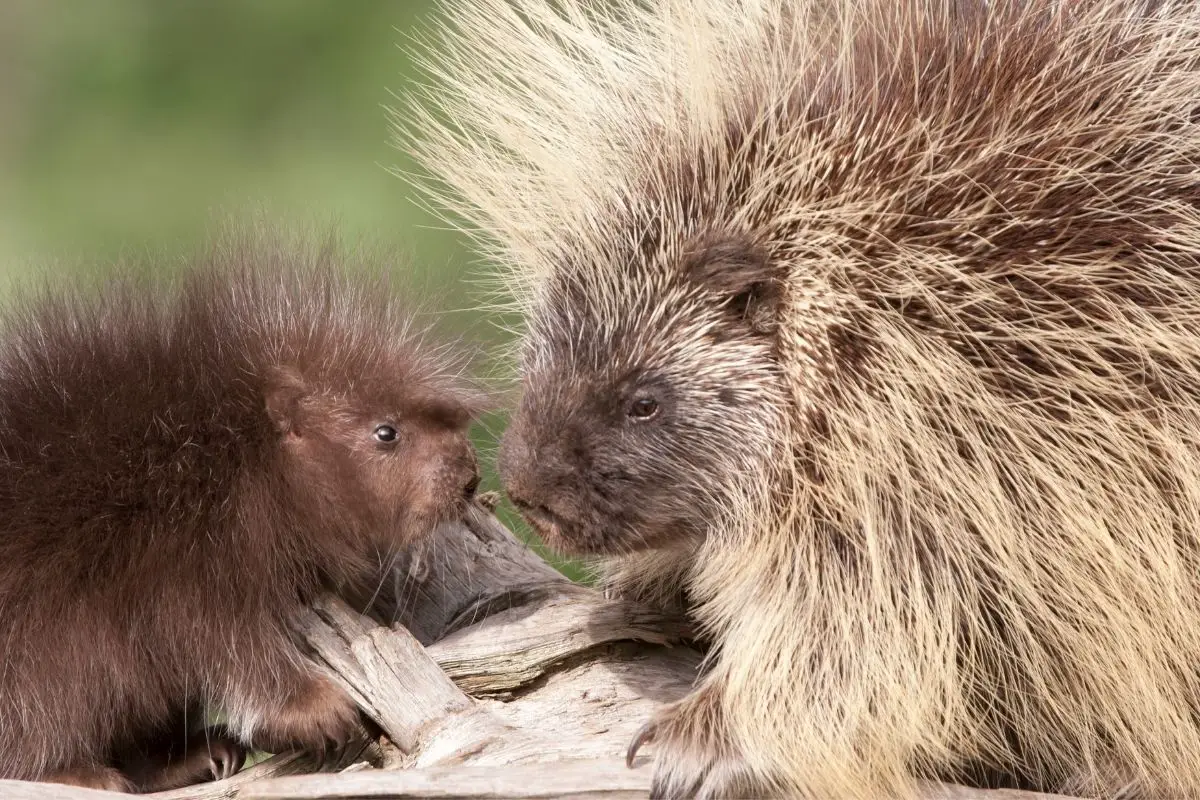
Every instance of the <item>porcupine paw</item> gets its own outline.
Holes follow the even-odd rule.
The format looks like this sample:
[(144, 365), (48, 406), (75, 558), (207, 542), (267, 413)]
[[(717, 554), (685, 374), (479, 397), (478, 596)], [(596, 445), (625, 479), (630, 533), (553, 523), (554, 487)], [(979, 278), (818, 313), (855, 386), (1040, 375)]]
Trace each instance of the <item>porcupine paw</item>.
[(205, 740), (200, 745), (205, 756), (205, 761), (200, 780), (224, 780), (238, 773), (244, 765), (248, 753), (246, 748), (223, 728), (214, 725), (205, 732)]
[(166, 791), (206, 782), (226, 779), (239, 772), (246, 760), (247, 749), (222, 726), (211, 726), (189, 737), (181, 754), (168, 754), (164, 762), (151, 762), (133, 770), (131, 774), (139, 793), (148, 793)]
[(714, 703), (708, 702), (702, 697), (689, 696), (681, 701), (661, 709), (637, 731), (626, 753), (626, 765), (633, 768), (637, 756), (643, 745), (652, 744), (653, 760), (650, 797), (661, 800), (674, 800), (678, 798), (701, 798), (705, 800), (720, 798), (761, 797), (770, 795), (749, 774), (735, 748), (725, 737), (723, 723)]
[(319, 768), (338, 763), (348, 742), (361, 726), (358, 708), (345, 691), (323, 676), (313, 676), (301, 690), (297, 692), (262, 725), (256, 743), (272, 753), (292, 749), (299, 749), (319, 756)]
[(228, 778), (239, 772), (246, 760), (247, 751), (239, 742), (217, 730), (209, 730), (207, 740), (199, 739), (189, 743), (188, 752), (181, 758), (170, 763), (147, 783), (139, 787), (140, 792), (151, 792), (164, 791)]

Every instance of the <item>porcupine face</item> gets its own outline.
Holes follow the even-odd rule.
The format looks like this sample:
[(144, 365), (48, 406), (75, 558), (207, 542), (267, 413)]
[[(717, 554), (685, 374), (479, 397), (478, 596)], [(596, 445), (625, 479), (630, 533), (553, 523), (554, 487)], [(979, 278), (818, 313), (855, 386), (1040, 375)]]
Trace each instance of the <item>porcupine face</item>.
[(342, 383), (331, 385), (308, 379), (294, 369), (275, 370), (267, 397), (268, 413), (280, 432), (283, 453), (295, 490), (305, 495), (296, 499), (296, 507), (310, 507), (310, 495), (322, 495), (338, 517), (320, 521), (332, 529), (360, 529), (368, 534), (371, 543), (385, 551), (423, 538), (444, 521), (460, 518), (479, 483), (478, 463), (466, 429), (478, 409), (475, 398), (455, 385), (395, 368), (382, 380), (358, 379), (351, 392)]
[(523, 364), (524, 394), (500, 448), (500, 471), (510, 498), (551, 547), (579, 554), (619, 554), (705, 536), (716, 518), (725, 493), (740, 477), (755, 474), (768, 451), (763, 440), (783, 406), (783, 385), (776, 362), (774, 334), (781, 289), (771, 277), (770, 260), (750, 243), (734, 236), (706, 236), (703, 241), (658, 243), (652, 255), (635, 255), (620, 269), (564, 269), (554, 277), (530, 319)]

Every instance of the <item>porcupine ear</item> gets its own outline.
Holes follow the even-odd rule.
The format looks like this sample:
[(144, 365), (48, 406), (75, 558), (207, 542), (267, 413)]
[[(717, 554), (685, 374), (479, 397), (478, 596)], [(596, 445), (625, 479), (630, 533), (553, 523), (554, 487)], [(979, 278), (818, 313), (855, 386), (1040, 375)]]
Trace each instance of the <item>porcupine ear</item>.
[(270, 371), (265, 388), (265, 402), (267, 414), (278, 431), (285, 435), (300, 436), (300, 401), (307, 392), (307, 386), (298, 371), (290, 367), (276, 367)]
[(783, 296), (783, 289), (779, 270), (764, 249), (748, 241), (736, 239), (702, 242), (689, 250), (685, 260), (685, 273), (690, 280), (723, 299), (726, 308), (732, 319), (749, 327), (755, 334), (772, 335), (777, 331)]

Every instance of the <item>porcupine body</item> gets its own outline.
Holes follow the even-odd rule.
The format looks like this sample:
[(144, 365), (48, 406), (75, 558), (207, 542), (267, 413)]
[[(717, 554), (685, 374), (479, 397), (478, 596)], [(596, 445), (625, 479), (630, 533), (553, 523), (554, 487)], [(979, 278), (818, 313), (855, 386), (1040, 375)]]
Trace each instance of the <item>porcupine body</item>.
[[(248, 747), (337, 751), (360, 725), (354, 700), (306, 659), (291, 628), (315, 593), (372, 579), (382, 559), (430, 536), (442, 522), (460, 516), (479, 479), (467, 428), (481, 395), (461, 377), (462, 358), (434, 344), (402, 305), (379, 260), (351, 258), (339, 247), (312, 245), (280, 232), (232, 226), (190, 259), (176, 281), (125, 276), (91, 293), (65, 288), (19, 295), (6, 304), (0, 345), (0, 709), (0, 778), (49, 781), (120, 790), (156, 790), (228, 775), (240, 769)], [(204, 730), (205, 711), (222, 712), (228, 727)]]
[(703, 2), (466, 0), (452, 4), (433, 70), (441, 81), (411, 139), (434, 180), (427, 184), (500, 264), (527, 320), (520, 353), (523, 396), (500, 452), (508, 494), (552, 545), (607, 557), (610, 584), (646, 598), (681, 592), (714, 648), (693, 693), (651, 721), (656, 796), (766, 791), (818, 798), (905, 796), (930, 777), (1109, 795), (1131, 788), (1149, 797), (1200, 797), (1200, 6), (1174, 1), (707, 0)]

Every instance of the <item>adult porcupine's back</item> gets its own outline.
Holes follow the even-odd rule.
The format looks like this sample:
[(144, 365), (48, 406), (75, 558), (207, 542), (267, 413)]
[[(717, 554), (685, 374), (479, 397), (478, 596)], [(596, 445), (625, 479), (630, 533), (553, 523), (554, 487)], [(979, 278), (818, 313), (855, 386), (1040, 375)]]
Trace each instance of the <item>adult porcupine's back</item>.
[(636, 588), (678, 576), (717, 646), (695, 694), (657, 721), (656, 787), (663, 792), (765, 785), (818, 796), (872, 796), (911, 788), (914, 777), (966, 775), (979, 766), (1039, 787), (1110, 793), (1131, 782), (1157, 797), (1200, 794), (1200, 152), (1200, 7), (1190, 2), (1119, 0), (997, 2), (937, 0), (708, 0), (697, 2), (453, 1), (413, 144), (434, 178), (425, 182), (502, 269), (527, 319), (521, 354), (525, 393), (506, 440), (508, 489), (547, 538), (567, 549), (617, 555), (613, 579)]

